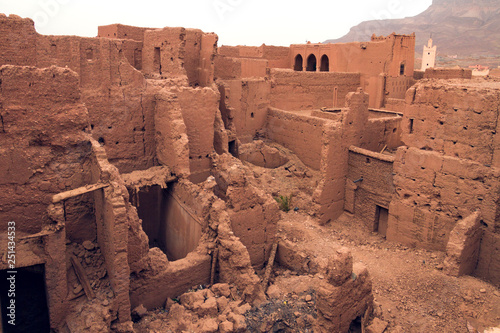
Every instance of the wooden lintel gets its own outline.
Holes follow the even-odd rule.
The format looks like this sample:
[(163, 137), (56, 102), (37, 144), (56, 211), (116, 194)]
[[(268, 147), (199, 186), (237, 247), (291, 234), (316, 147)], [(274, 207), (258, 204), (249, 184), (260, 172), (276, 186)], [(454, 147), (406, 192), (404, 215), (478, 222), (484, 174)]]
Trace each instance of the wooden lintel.
[(97, 184), (87, 185), (79, 188), (64, 192), (54, 195), (52, 201), (54, 204), (74, 197), (95, 191), (109, 186), (109, 184), (99, 183)]

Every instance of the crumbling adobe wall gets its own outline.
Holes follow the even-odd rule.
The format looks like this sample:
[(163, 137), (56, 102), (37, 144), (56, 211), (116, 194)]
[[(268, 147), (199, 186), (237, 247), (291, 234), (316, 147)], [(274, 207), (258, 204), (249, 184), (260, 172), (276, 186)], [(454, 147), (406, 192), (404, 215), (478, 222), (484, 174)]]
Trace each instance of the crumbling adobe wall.
[(264, 44), (258, 47), (250, 46), (226, 46), (224, 45), (219, 48), (218, 54), (225, 57), (236, 58), (241, 58), (258, 59), (267, 60), (269, 68), (289, 68), (290, 47), (272, 46), (264, 45)]
[[(25, 65), (28, 61), (9, 55), (28, 54), (30, 59), (28, 64), (39, 67), (47, 67), (53, 65), (70, 68), (77, 73), (83, 101), (87, 106), (94, 137), (107, 145), (109, 159), (123, 171), (148, 168), (154, 164), (154, 131), (152, 125), (153, 105), (142, 103), (142, 95), (146, 85), (143, 75), (131, 66), (125, 55), (136, 49), (138, 41), (117, 40), (63, 36), (42, 36), (37, 34), (32, 20), (15, 17), (1, 17), (0, 22), (1, 29), (11, 29), (1, 36), (9, 39), (0, 45), (0, 54), (7, 55), (0, 58), (0, 64), (13, 63)], [(25, 46), (24, 41), (30, 41)]]
[(494, 231), (497, 224), (497, 203), (500, 183), (497, 178), (498, 169), (483, 165), (477, 162), (443, 155), (437, 152), (402, 147), (398, 149), (394, 166), (394, 184), (396, 191), (389, 209), (389, 227), (387, 238), (391, 240), (437, 250), (445, 250), (449, 234), (459, 219), (468, 216), (479, 208), (482, 213), (482, 220), (488, 225), (490, 230)]
[(321, 165), (324, 129), (325, 124), (331, 121), (325, 119), (317, 118), (271, 108), (268, 113), (267, 130), (267, 138), (293, 151), (305, 165), (315, 170), (319, 170)]
[(393, 156), (376, 153), (356, 147), (350, 147), (349, 151), (348, 166), (348, 173), (346, 181), (346, 186), (345, 209), (353, 214), (363, 222), (367, 230), (374, 231), (374, 225), (376, 217), (376, 211), (378, 206), (388, 209), (394, 191), (393, 180), (393, 166), (394, 158)]
[(266, 125), (269, 103), (270, 83), (265, 79), (261, 78), (256, 79), (228, 80), (222, 80), (218, 81), (219, 89), (222, 95), (220, 108), (222, 116), (226, 129), (230, 130), (238, 139), (244, 143), (250, 142)]
[(264, 77), (267, 75), (268, 62), (267, 60), (247, 58), (235, 58), (218, 55), (215, 58), (215, 78), (222, 80), (228, 80), (241, 78)]
[(318, 186), (315, 191), (313, 198), (314, 202), (320, 205), (319, 221), (324, 224), (335, 219), (343, 213), (344, 209), (344, 202), (346, 179), (348, 171), (348, 148), (352, 145), (359, 146), (364, 135), (368, 128), (368, 121), (369, 111), (368, 109), (369, 97), (360, 87), (356, 93), (349, 93), (346, 97), (346, 107), (342, 112), (342, 121), (338, 123), (331, 122), (326, 125), (324, 129), (324, 137), (322, 141), (321, 163), (320, 170), (322, 174), (322, 178)]
[(375, 152), (379, 152), (385, 149), (392, 150), (402, 145), (401, 137), (402, 131), (401, 129), (402, 117), (393, 115), (388, 116), (386, 113), (386, 117), (377, 118), (368, 120), (367, 127), (368, 130), (362, 135), (360, 142), (359, 147)]
[(452, 68), (426, 68), (424, 75), (424, 79), (472, 79), (472, 69)]
[[(323, 73), (299, 72), (288, 70), (275, 69), (271, 71), (271, 89), (270, 100), (273, 107), (285, 110), (293, 111), (317, 109), (324, 107), (330, 108), (336, 106), (343, 106), (345, 103), (345, 96), (350, 92), (354, 92), (361, 85), (360, 80), (360, 75), (356, 73)], [(337, 101), (334, 103), (334, 91), (337, 90)]]
[(112, 25), (100, 26), (98, 28), (98, 37), (104, 38), (119, 39), (128, 39), (138, 41), (144, 41), (144, 34), (146, 30), (151, 30), (148, 28), (144, 28), (126, 25), (120, 24), (110, 24)]
[[(68, 69), (56, 68), (38, 69), (33, 67), (1, 66), (0, 71), (0, 94), (1, 146), (0, 183), (2, 208), (0, 215), (3, 221), (15, 221), (18, 232), (34, 233), (39, 232), (42, 225), (48, 221), (46, 209), (54, 194), (82, 186), (90, 182), (89, 164), (90, 146), (84, 132), (89, 123), (88, 113), (80, 98), (77, 74)], [(84, 217), (92, 212), (92, 206), (82, 205), (83, 210), (78, 214), (72, 211), (70, 221), (76, 222), (81, 218), (91, 224), (93, 219)]]
[(9, 65), (30, 66), (36, 66), (36, 48), (33, 46), (36, 45), (37, 34), (33, 27), (33, 21), (29, 20), (23, 19), (16, 15), (11, 15), (8, 17), (0, 13), (0, 65), (9, 64)]
[(402, 99), (388, 98), (385, 99), (384, 108), (391, 111), (397, 112), (403, 114), (406, 106), (405, 100), (406, 96), (406, 92), (405, 90), (405, 94)]
[(453, 80), (449, 81), (438, 80), (419, 82), (407, 92), (407, 104), (402, 125), (403, 132), (402, 139), (407, 146), (439, 152), (446, 155), (475, 161), (483, 164), (497, 167), (500, 166), (499, 139), (498, 133), (500, 129), (498, 124), (500, 91), (500, 84), (494, 82), (479, 84)]
[(280, 218), (278, 206), (274, 199), (249, 183), (249, 178), (253, 176), (250, 170), (243, 165), (242, 162), (228, 154), (224, 154), (214, 160), (215, 166), (213, 173), (217, 183), (215, 193), (226, 202), (231, 223), (231, 228), (234, 233), (246, 247), (250, 256), (252, 265), (255, 267), (261, 268), (269, 257), (272, 245), (275, 240), (277, 228), (277, 222)]
[(192, 181), (197, 182), (205, 180), (209, 176), (211, 165), (210, 156), (214, 151), (214, 128), (215, 116), (218, 111), (220, 95), (217, 91), (209, 88), (197, 89), (186, 88), (180, 90), (176, 93), (179, 99), (182, 114), (186, 127), (188, 139), (190, 169)]

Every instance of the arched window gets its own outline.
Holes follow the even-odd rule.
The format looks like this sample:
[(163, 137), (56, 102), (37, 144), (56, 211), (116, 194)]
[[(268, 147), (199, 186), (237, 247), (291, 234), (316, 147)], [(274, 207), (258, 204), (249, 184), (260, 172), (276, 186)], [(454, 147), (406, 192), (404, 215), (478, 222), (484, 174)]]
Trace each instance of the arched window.
[(315, 55), (312, 54), (308, 57), (307, 62), (307, 71), (316, 71), (317, 69), (317, 61)]
[(329, 59), (327, 55), (323, 55), (321, 59), (321, 62), (320, 71), (325, 72), (329, 72)]
[(295, 57), (295, 61), (294, 70), (297, 71), (302, 71), (303, 69), (303, 57), (299, 54)]

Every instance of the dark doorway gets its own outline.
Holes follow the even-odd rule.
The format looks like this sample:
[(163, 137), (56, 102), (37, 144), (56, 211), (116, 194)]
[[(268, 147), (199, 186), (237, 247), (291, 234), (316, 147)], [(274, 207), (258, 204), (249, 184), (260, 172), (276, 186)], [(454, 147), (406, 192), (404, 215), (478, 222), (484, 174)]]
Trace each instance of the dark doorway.
[(234, 140), (229, 142), (228, 149), (229, 153), (235, 157), (238, 158), (238, 152), (236, 142), (236, 140)]
[(155, 47), (154, 50), (154, 71), (160, 74), (160, 75), (162, 74), (161, 65), (161, 50), (159, 47)]
[(317, 69), (317, 60), (315, 56), (315, 55), (312, 54), (308, 57), (307, 62), (307, 71), (311, 71), (315, 72)]
[(295, 61), (294, 70), (297, 71), (303, 71), (303, 58), (300, 54), (295, 57)]
[(405, 75), (405, 65), (406, 64), (402, 63), (400, 65), (400, 74), (401, 76)]
[[(0, 271), (0, 282), (1, 290), (0, 301), (2, 310), (2, 324), (4, 333), (23, 333), (27, 332), (40, 333), (50, 332), (50, 321), (49, 312), (46, 294), (45, 275), (45, 270), (44, 265), (38, 265), (15, 269), (18, 273), (12, 274), (5, 270)], [(15, 326), (8, 323), (12, 318), (8, 316), (11, 310), (7, 308), (13, 298), (15, 301)], [(9, 291), (15, 289), (15, 296), (9, 295)], [(9, 280), (7, 280), (12, 277), (16, 277)], [(15, 281), (12, 285), (11, 281)]]
[(320, 71), (325, 72), (329, 72), (329, 59), (327, 55), (323, 55), (321, 59), (321, 64)]
[(374, 227), (374, 231), (385, 237), (386, 237), (387, 233), (388, 219), (389, 216), (388, 209), (385, 208), (377, 205), (376, 208), (376, 213)]

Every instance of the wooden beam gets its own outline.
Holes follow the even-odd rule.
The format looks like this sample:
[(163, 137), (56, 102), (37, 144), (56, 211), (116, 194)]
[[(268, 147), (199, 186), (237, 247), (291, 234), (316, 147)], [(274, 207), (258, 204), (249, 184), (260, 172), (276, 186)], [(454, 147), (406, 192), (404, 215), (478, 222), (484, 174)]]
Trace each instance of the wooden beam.
[(277, 250), (278, 246), (278, 241), (276, 241), (273, 245), (266, 269), (266, 270), (262, 284), (265, 292), (267, 291), (269, 278), (272, 271), (272, 267), (273, 267)]
[(81, 264), (77, 258), (73, 255), (70, 258), (77, 277), (79, 281), (82, 286), (84, 291), (87, 296), (88, 299), (91, 300), (95, 298), (95, 295), (91, 287), (85, 272)]
[(215, 275), (217, 260), (218, 260), (219, 248), (215, 248), (212, 258), (211, 274), (210, 281), (210, 286), (214, 286), (213, 285), (215, 281)]
[(98, 183), (98, 184), (87, 185), (79, 188), (57, 194), (53, 196), (52, 201), (54, 204), (74, 197), (95, 191), (109, 186), (109, 184)]

